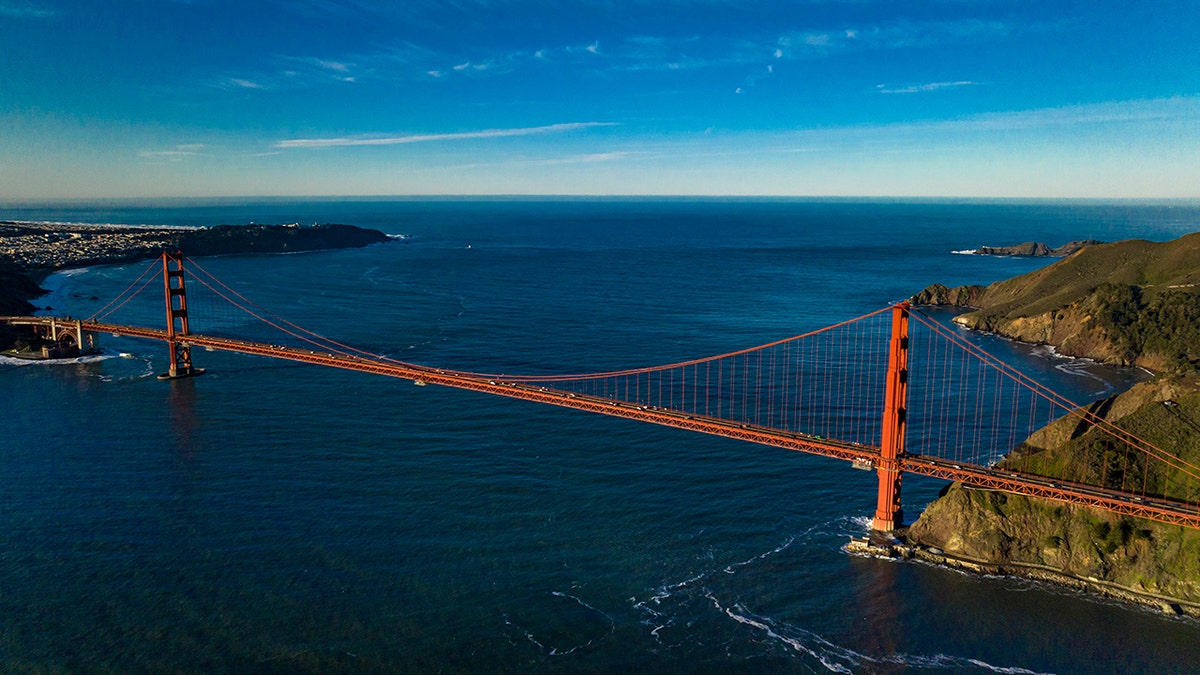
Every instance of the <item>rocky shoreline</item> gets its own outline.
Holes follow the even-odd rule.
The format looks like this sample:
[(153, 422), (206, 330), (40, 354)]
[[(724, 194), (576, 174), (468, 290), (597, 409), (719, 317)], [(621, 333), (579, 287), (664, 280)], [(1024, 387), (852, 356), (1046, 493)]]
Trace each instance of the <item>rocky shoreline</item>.
[(1200, 618), (1200, 604), (1150, 592), (1141, 592), (1093, 577), (1086, 578), (1068, 574), (1049, 566), (1032, 563), (1014, 562), (999, 564), (959, 554), (951, 554), (937, 548), (904, 541), (904, 531), (899, 531), (896, 539), (888, 541), (874, 541), (869, 538), (853, 538), (846, 546), (846, 551), (853, 554), (873, 557), (915, 561), (981, 575), (1017, 577), (1051, 583), (1074, 590), (1147, 607), (1172, 615)]
[(389, 241), (389, 237), (381, 231), (340, 224), (300, 225), (221, 225), (213, 227), (140, 227), (136, 226), (0, 221), (0, 315), (22, 315), (37, 309), (30, 302), (46, 292), (39, 285), (46, 275), (55, 271), (96, 265), (125, 263), (153, 258), (165, 250), (181, 250), (192, 256), (295, 252), (363, 247)]

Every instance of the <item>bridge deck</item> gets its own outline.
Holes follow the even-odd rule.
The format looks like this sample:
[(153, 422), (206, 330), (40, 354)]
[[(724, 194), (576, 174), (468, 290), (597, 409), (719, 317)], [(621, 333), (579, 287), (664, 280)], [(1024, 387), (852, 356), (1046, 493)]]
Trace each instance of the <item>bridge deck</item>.
[[(878, 447), (838, 441), (672, 410), (574, 393), (542, 386), (398, 362), (193, 334), (179, 341), (197, 347), (275, 358), (382, 375), (564, 407), (736, 439), (853, 462), (859, 466), (876, 466), (881, 455)], [(952, 463), (911, 453), (901, 457), (901, 471), (961, 482), (971, 486), (1103, 509), (1111, 512), (1200, 529), (1200, 508), (1173, 500), (1149, 498), (1100, 487), (1052, 479), (1041, 476), (963, 463)], [(166, 330), (87, 321), (80, 322), (85, 331), (168, 342)], [(48, 317), (0, 317), (0, 323), (27, 325), (49, 325), (51, 321), (63, 322), (67, 319)]]

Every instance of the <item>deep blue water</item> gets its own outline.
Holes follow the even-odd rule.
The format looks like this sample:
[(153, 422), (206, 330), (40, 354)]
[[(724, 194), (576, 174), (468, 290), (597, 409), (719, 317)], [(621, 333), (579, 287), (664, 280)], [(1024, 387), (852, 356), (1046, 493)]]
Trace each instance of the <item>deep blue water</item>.
[[(1027, 581), (974, 577), (921, 565), (851, 557), (840, 548), (865, 528), (875, 500), (875, 477), (835, 461), (621, 420), (359, 374), (221, 353), (196, 353), (208, 375), (193, 381), (161, 383), (166, 351), (158, 344), (101, 336), (105, 357), (67, 365), (0, 365), (0, 405), (6, 413), (0, 456), (0, 670), (259, 672), (408, 671), (1193, 672), (1200, 624)], [(878, 309), (932, 284), (988, 283), (1041, 267), (1047, 261), (956, 255), (951, 251), (1039, 239), (1055, 245), (1077, 238), (1166, 240), (1200, 228), (1200, 207), (1182, 205), (706, 200), (271, 201), (0, 208), (0, 219), (188, 225), (257, 222), (344, 222), (411, 238), (365, 249), (280, 256), (233, 256), (201, 260), (206, 268), (263, 306), (330, 337), (423, 364), (490, 372), (575, 372), (675, 362), (784, 338)], [(1137, 374), (1063, 360), (997, 339), (975, 338), (1077, 401), (1127, 385)], [(85, 317), (132, 282), (145, 263), (52, 276), (56, 292), (39, 302)], [(903, 501), (910, 520), (937, 495), (941, 481), (906, 477)]]

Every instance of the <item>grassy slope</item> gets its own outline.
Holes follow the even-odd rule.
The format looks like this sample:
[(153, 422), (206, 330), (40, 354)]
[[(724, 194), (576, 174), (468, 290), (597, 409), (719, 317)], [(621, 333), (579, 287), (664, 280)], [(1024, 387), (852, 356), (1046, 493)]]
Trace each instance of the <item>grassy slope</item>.
[[(908, 528), (908, 540), (993, 564), (1024, 563), (1047, 566), (1078, 577), (1112, 582), (1133, 590), (1164, 595), (1195, 602), (1200, 600), (1200, 531), (1162, 524), (1051, 501), (997, 492), (969, 489), (955, 483)], [(1177, 471), (1168, 477), (1125, 460), (1123, 449), (1108, 442), (1098, 429), (1081, 424), (1073, 418), (1064, 418), (1036, 433), (1003, 463), (1014, 468), (1091, 484), (1148, 484), (1151, 492), (1195, 499), (1200, 492), (1200, 481), (1188, 480)], [(1200, 391), (1195, 380), (1161, 379), (1137, 385), (1130, 391), (1096, 405), (1094, 411), (1160, 447), (1195, 464), (1200, 464)], [(1162, 404), (1167, 399), (1176, 403), (1172, 408)]]
[[(1194, 317), (1200, 315), (1200, 233), (1194, 233), (1169, 242), (1160, 243), (1136, 240), (1091, 246), (1042, 269), (986, 287), (971, 294), (972, 304), (980, 308), (955, 319), (968, 327), (992, 331), (1018, 340), (1056, 345), (1063, 354), (1093, 358), (1108, 363), (1141, 365), (1157, 370), (1173, 369), (1200, 356), (1200, 345), (1190, 336), (1179, 335), (1179, 328), (1196, 331)], [(1131, 298), (1123, 304), (1116, 301)]]
[(1106, 282), (1143, 287), (1151, 292), (1165, 290), (1169, 287), (1200, 284), (1200, 231), (1165, 243), (1135, 240), (1090, 246), (1054, 264), (1027, 274), (990, 285), (982, 300), (981, 309), (989, 315), (1010, 319), (1032, 316), (1064, 308), (1086, 297), (1099, 285)]

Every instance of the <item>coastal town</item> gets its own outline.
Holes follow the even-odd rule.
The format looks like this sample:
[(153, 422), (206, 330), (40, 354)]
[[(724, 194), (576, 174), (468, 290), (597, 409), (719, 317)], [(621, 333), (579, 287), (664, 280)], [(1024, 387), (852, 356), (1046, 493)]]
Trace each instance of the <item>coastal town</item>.
[(144, 256), (171, 246), (186, 228), (172, 227), (137, 227), (66, 223), (34, 223), (5, 221), (0, 223), (0, 260), (11, 262), (24, 269), (54, 270), (96, 263), (102, 261), (114, 261)]
[(45, 292), (37, 285), (43, 276), (53, 271), (104, 264), (126, 263), (156, 257), (163, 251), (181, 250), (193, 256), (293, 252), (361, 247), (392, 240), (381, 231), (340, 224), (318, 224), (303, 226), (296, 223), (280, 225), (246, 224), (205, 227), (112, 225), (50, 222), (11, 221), (0, 221), (0, 314), (24, 314), (33, 308), (28, 302)]

